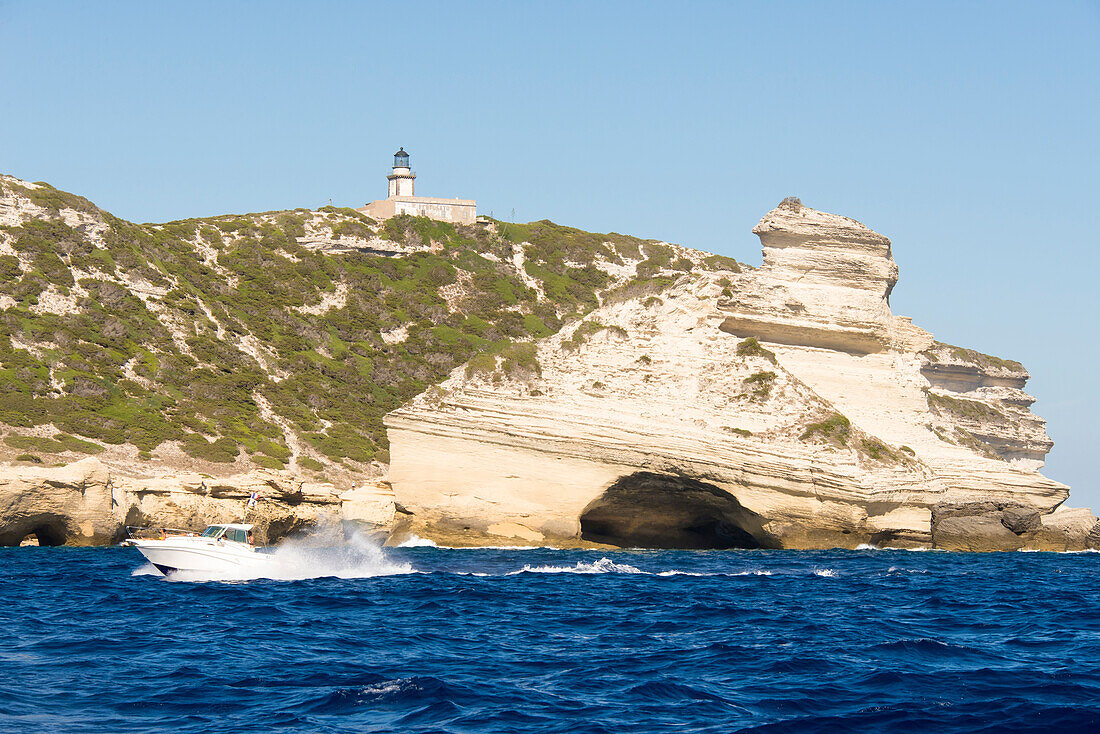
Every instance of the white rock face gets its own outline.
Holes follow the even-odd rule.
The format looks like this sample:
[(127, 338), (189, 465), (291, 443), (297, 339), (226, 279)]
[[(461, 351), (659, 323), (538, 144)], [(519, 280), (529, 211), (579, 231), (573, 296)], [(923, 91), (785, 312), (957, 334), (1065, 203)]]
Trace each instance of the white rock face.
[[(113, 543), (124, 537), (125, 525), (145, 525), (200, 529), (211, 523), (248, 521), (257, 525), (262, 540), (273, 542), (292, 532), (329, 520), (345, 520), (372, 526), (387, 526), (393, 518), (393, 495), (384, 479), (342, 494), (328, 482), (306, 482), (286, 472), (260, 470), (219, 478), (192, 472), (168, 473), (144, 477), (126, 476), (112, 470), (93, 457), (60, 467), (0, 467), (0, 546), (14, 546), (33, 533), (41, 544), (98, 545)], [(261, 500), (246, 516), (246, 502), (254, 491)]]
[(809, 209), (793, 200), (768, 213), (754, 229), (764, 244), (764, 265), (758, 270), (687, 275), (661, 296), (605, 305), (585, 319), (534, 345), (538, 368), (500, 361), (493, 375), (458, 369), (447, 380), (386, 417), (391, 455), (390, 478), (409, 533), (450, 543), (497, 544), (504, 533), (518, 542), (567, 544), (585, 542), (683, 547), (854, 547), (861, 543), (908, 546), (933, 544), (933, 508), (987, 501), (1049, 513), (1068, 497), (1068, 488), (1036, 473), (1051, 445), (1022, 388), (1029, 375), (1017, 364), (936, 342), (929, 333), (890, 312), (888, 297), (899, 275), (887, 239), (853, 220)]
[(732, 296), (721, 304), (728, 315), (722, 329), (738, 336), (752, 336), (762, 341), (832, 349), (859, 354), (878, 352), (885, 350), (920, 351), (932, 345), (932, 335), (912, 325), (909, 319), (891, 315), (888, 298), (898, 279), (898, 268), (892, 257), (889, 239), (851, 219), (803, 207), (797, 200), (787, 200), (764, 217), (753, 230), (763, 242), (764, 266), (736, 280)]

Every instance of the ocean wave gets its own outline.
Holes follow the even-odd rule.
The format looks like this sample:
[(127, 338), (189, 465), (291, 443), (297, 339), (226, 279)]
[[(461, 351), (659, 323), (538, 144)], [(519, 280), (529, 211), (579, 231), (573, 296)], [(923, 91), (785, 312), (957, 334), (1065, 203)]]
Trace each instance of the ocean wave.
[(539, 566), (525, 565), (522, 569), (510, 572), (505, 575), (514, 575), (526, 573), (537, 573), (554, 574), (561, 573), (584, 574), (600, 574), (611, 573), (652, 575), (631, 565), (616, 563), (605, 557), (591, 563), (579, 562), (572, 566), (555, 566), (551, 565)]
[(816, 576), (827, 578), (834, 578), (838, 576), (838, 572), (834, 569), (824, 568), (826, 569), (814, 569), (812, 573)]
[(695, 572), (678, 570), (674, 570), (664, 571), (654, 574), (661, 577), (677, 576), (710, 577), (721, 576), (730, 577), (753, 576), (773, 576), (776, 572), (769, 570), (761, 570), (761, 569), (730, 572)]
[(406, 548), (417, 548), (422, 547), (449, 550), (481, 551), (492, 550), (514, 550), (519, 551), (542, 550), (558, 550), (550, 546), (512, 545), (487, 545), (465, 546), (450, 546), (440, 545), (432, 540), (413, 534), (409, 538), (393, 547)]
[(1100, 549), (1091, 549), (1093, 548), (1076, 550), (1054, 551), (1046, 551), (1035, 549), (1022, 548), (1017, 551), (1023, 553), (1045, 553), (1068, 554), (1077, 554), (1100, 553)]
[(396, 546), (400, 548), (426, 547), (439, 548), (440, 546), (435, 542), (429, 539), (423, 538), (414, 534)]

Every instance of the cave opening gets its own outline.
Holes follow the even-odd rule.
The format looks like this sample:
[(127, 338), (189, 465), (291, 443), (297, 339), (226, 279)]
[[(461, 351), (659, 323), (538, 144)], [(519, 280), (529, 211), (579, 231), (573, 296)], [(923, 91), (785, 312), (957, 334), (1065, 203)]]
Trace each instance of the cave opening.
[(763, 529), (764, 519), (741, 506), (734, 496), (714, 485), (687, 477), (646, 472), (637, 472), (619, 478), (585, 508), (580, 517), (581, 539), (618, 546), (669, 549), (745, 549), (778, 547), (778, 542)]
[(68, 534), (64, 520), (59, 517), (48, 517), (27, 518), (24, 522), (15, 524), (0, 533), (0, 547), (15, 547), (24, 543), (45, 546), (59, 546), (65, 544)]
[(64, 545), (66, 538), (66, 533), (64, 525), (59, 523), (47, 523), (35, 526), (28, 535), (32, 535), (36, 537), (40, 546), (59, 546)]

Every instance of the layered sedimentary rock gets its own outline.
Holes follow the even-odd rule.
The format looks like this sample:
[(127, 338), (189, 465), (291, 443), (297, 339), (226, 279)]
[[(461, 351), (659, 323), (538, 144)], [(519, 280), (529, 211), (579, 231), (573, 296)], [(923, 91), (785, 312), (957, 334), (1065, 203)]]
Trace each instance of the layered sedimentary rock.
[[(1096, 519), (1086, 510), (1050, 514), (1068, 497), (1068, 488), (1037, 473), (1051, 444), (1023, 389), (1028, 376), (1020, 365), (933, 341), (932, 335), (891, 312), (888, 298), (898, 276), (888, 239), (853, 220), (813, 210), (788, 199), (754, 228), (765, 248), (761, 269), (686, 275), (665, 292), (612, 303), (532, 346), (526, 356), (499, 356), (494, 369), (472, 363), (386, 418), (392, 457), (390, 475), (407, 531), (451, 543), (604, 543), (658, 547), (804, 547), (878, 545), (933, 546), (985, 549), (1016, 547), (1084, 548)], [(966, 516), (971, 527), (998, 525), (960, 544)]]
[[(18, 545), (30, 536), (42, 545), (105, 545), (124, 538), (126, 525), (148, 525), (200, 529), (211, 523), (247, 521), (257, 526), (261, 541), (274, 542), (289, 534), (328, 521), (350, 521), (371, 526), (388, 526), (394, 514), (392, 496), (386, 482), (377, 480), (339, 495), (332, 484), (304, 482), (284, 472), (262, 470), (220, 478), (188, 472), (145, 477), (120, 476), (95, 458), (89, 458), (61, 467), (6, 467), (0, 470), (0, 546)], [(246, 502), (254, 492), (260, 500), (253, 510), (246, 511)]]

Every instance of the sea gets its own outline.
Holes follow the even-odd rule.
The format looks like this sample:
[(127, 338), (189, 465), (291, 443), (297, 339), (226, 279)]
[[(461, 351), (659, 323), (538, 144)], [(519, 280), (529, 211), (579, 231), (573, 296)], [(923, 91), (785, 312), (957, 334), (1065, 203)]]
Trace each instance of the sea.
[(333, 544), (294, 542), (281, 548), (272, 578), (162, 576), (131, 548), (21, 548), (0, 550), (0, 732), (678, 732), (1100, 732), (1100, 553), (1002, 553), (976, 554), (866, 549), (851, 551), (576, 551), (512, 548), (448, 549), (421, 542), (386, 550), (359, 537)]

